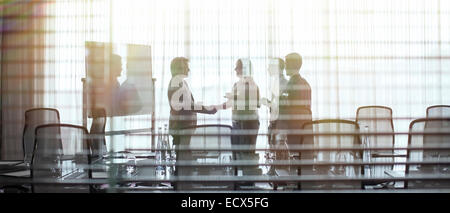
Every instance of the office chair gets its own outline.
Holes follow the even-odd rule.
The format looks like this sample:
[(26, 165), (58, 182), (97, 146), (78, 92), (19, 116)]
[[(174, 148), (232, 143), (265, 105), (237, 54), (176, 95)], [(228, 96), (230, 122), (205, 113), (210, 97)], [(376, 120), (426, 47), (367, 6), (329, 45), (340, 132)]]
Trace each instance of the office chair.
[[(360, 177), (364, 175), (364, 170), (362, 165), (349, 165), (348, 163), (362, 160), (363, 151), (351, 148), (361, 146), (361, 141), (359, 135), (359, 125), (353, 121), (332, 119), (330, 120), (318, 120), (306, 123), (302, 126), (305, 132), (301, 138), (301, 145), (313, 147), (313, 151), (304, 150), (300, 152), (300, 159), (304, 161), (323, 163), (322, 165), (306, 165), (298, 167), (298, 175), (311, 177), (318, 176), (317, 178), (324, 177)], [(298, 182), (298, 189), (303, 190), (332, 189), (362, 189), (362, 182), (359, 180), (340, 181), (326, 180), (319, 181)], [(326, 163), (332, 163), (338, 161), (344, 162), (341, 164), (331, 165)], [(348, 148), (343, 150), (338, 150), (341, 148)]]
[[(285, 161), (289, 162), (292, 160), (299, 160), (299, 152), (296, 148), (301, 142), (301, 134), (294, 132), (303, 130), (303, 125), (308, 122), (312, 122), (312, 113), (310, 109), (306, 107), (298, 106), (290, 106), (283, 108), (287, 111), (282, 111), (282, 114), (280, 114), (274, 131), (272, 131), (271, 140), (269, 144), (271, 148), (277, 148), (277, 151), (271, 151), (272, 153), (273, 159), (269, 159), (268, 163), (275, 161)], [(273, 170), (276, 176), (284, 176), (297, 175), (297, 166), (273, 166)], [(280, 182), (278, 183), (272, 183), (275, 190), (280, 186), (286, 186), (293, 185), (288, 182), (284, 183)]]
[[(177, 148), (177, 160), (176, 164), (177, 176), (182, 177), (196, 176), (199, 178), (204, 177), (218, 179), (225, 176), (234, 176), (236, 172), (232, 166), (203, 166), (197, 167), (182, 165), (182, 164), (194, 162), (214, 162), (214, 164), (225, 164), (232, 163), (231, 140), (231, 131), (232, 127), (228, 125), (198, 125), (181, 129), (178, 133), (181, 135), (180, 142)], [(225, 182), (200, 182), (178, 182), (175, 190), (231, 190), (234, 188), (234, 184)]]
[[(362, 106), (357, 109), (356, 116), (356, 121), (359, 125), (363, 133), (376, 133), (371, 135), (361, 135), (364, 146), (371, 148), (378, 148), (385, 147), (393, 149), (381, 150), (366, 150), (364, 156), (366, 160), (370, 160), (372, 162), (394, 162), (394, 157), (407, 157), (394, 151), (395, 140), (393, 120), (392, 117), (392, 109), (385, 106)], [(389, 165), (369, 165), (369, 171), (370, 177), (380, 178), (385, 176), (385, 171), (390, 171), (394, 169), (394, 164)], [(381, 187), (387, 187), (388, 183), (380, 181), (371, 181), (369, 182), (365, 182), (366, 185), (375, 185), (382, 184)], [(392, 135), (378, 134), (377, 133), (392, 133)]]
[(450, 118), (450, 105), (435, 105), (427, 108), (427, 118)]
[(35, 130), (37, 126), (47, 124), (56, 123), (56, 124), (60, 123), (60, 117), (59, 113), (57, 109), (49, 108), (35, 108), (25, 111), (25, 122), (22, 141), (24, 154), (24, 161), (26, 164), (30, 164), (33, 153), (35, 140)]
[[(429, 118), (425, 119), (417, 119), (411, 122), (409, 127), (408, 144), (411, 147), (422, 147), (425, 149), (407, 149), (407, 161), (420, 162), (433, 161), (437, 163), (421, 164), (406, 164), (405, 175), (423, 175), (425, 176), (430, 175), (436, 176), (443, 175), (450, 175), (450, 165), (437, 162), (435, 161), (444, 161), (448, 162), (450, 158), (450, 148), (439, 148), (441, 147), (450, 145), (450, 118)], [(415, 180), (409, 180), (405, 181), (405, 188), (437, 189), (450, 188), (450, 180), (446, 179), (443, 179), (439, 178), (433, 178), (428, 180), (419, 178)], [(438, 149), (432, 149), (437, 147)]]
[[(31, 177), (33, 182), (32, 187), (32, 192), (37, 193), (88, 193), (92, 191), (90, 183), (82, 184), (72, 184), (64, 183), (65, 180), (84, 180), (88, 183), (91, 178), (92, 174), (90, 167), (91, 159), (88, 143), (88, 132), (84, 127), (67, 124), (48, 124), (38, 126), (35, 131), (35, 146), (32, 159), (31, 170)], [(42, 181), (48, 182), (47, 184), (40, 182)], [(57, 183), (54, 181), (60, 181), (63, 183)]]
[(302, 130), (305, 123), (311, 122), (312, 120), (312, 113), (310, 109), (306, 107), (300, 106), (289, 106), (287, 110), (287, 113), (284, 113), (280, 115), (281, 127), (282, 130), (287, 130), (287, 145), (289, 150), (292, 150), (292, 146), (294, 146), (300, 144), (301, 138), (301, 134), (289, 133), (289, 131), (295, 131)]
[[(59, 113), (57, 109), (49, 108), (33, 108), (25, 111), (25, 117), (23, 133), (22, 138), (22, 145), (24, 158), (23, 160), (27, 169), (31, 163), (35, 142), (35, 129), (37, 126), (45, 124), (58, 123), (60, 122), (60, 118)], [(8, 185), (0, 187), (0, 189), (10, 192), (29, 192), (29, 187), (27, 184), (19, 185), (15, 184), (13, 185)]]

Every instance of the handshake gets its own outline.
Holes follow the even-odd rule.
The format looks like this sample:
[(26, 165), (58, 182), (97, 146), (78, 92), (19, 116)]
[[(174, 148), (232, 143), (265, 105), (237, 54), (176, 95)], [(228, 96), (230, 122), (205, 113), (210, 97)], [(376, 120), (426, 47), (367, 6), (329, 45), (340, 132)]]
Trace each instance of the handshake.
[(205, 108), (204, 113), (207, 114), (215, 114), (218, 110), (222, 110), (223, 109), (222, 105), (211, 105), (209, 106), (204, 106), (204, 110)]
[[(218, 110), (222, 110), (226, 109), (227, 102), (226, 102), (222, 104), (214, 105), (204, 106), (204, 110), (205, 109), (203, 113), (208, 114), (215, 114)], [(228, 99), (228, 101), (233, 100), (233, 96), (232, 93), (226, 93), (226, 95), (224, 97)]]
[[(214, 114), (219, 110), (223, 110), (227, 108), (226, 105), (227, 102), (223, 104), (214, 105), (204, 106), (203, 109), (204, 107), (203, 113), (206, 114)], [(224, 97), (228, 99), (228, 101), (233, 100), (233, 94), (231, 93), (226, 93)]]
[[(228, 99), (228, 102), (222, 103), (224, 104), (215, 105), (203, 106), (203, 110), (204, 109), (202, 113), (207, 114), (214, 114), (219, 110), (223, 110), (228, 108), (227, 106), (231, 104), (229, 102), (233, 100), (234, 98), (233, 94), (229, 93), (227, 93), (224, 97)], [(266, 98), (261, 98), (260, 100), (261, 104), (266, 106), (270, 108), (272, 105), (271, 101)]]

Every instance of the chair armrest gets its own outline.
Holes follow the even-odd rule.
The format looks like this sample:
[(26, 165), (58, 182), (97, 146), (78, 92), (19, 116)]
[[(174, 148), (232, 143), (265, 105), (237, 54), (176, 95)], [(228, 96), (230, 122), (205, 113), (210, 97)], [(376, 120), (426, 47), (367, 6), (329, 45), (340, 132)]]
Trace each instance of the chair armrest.
[(284, 169), (276, 169), (275, 171), (278, 177), (279, 176), (292, 176), (288, 173), (290, 172)]
[(75, 159), (75, 156), (73, 155), (62, 155), (60, 158), (61, 161), (70, 161)]
[(405, 177), (405, 174), (403, 173), (401, 173), (397, 171), (389, 170), (385, 170), (384, 173), (389, 176), (395, 178), (401, 178)]
[(376, 158), (392, 157), (406, 157), (406, 154), (402, 154), (394, 152), (392, 153), (388, 152), (388, 153), (377, 152), (379, 153), (373, 153), (372, 152), (371, 157)]
[(300, 154), (298, 153), (289, 153), (289, 158), (293, 160), (300, 160)]
[(1, 191), (2, 189), (4, 193), (26, 193), (30, 192), (30, 189), (29, 189), (22, 185), (4, 185), (6, 186), (1, 186), (0, 189)]

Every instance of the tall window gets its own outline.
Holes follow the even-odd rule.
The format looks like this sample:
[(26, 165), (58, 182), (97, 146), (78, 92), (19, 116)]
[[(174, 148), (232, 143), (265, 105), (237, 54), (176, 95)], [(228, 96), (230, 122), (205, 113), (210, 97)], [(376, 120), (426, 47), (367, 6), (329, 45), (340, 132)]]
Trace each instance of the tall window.
[[(92, 1), (58, 0), (48, 4), (47, 11), (46, 87), (45, 104), (60, 109), (63, 121), (82, 124), (82, 87), (81, 80), (84, 76), (84, 41), (93, 41), (143, 44), (152, 46), (152, 69), (156, 84), (156, 106), (157, 126), (168, 123), (169, 109), (167, 98), (167, 86), (170, 79), (170, 60), (178, 56), (184, 56), (190, 59), (191, 74), (188, 80), (196, 100), (207, 104), (218, 104), (224, 101), (223, 95), (230, 90), (236, 78), (233, 69), (237, 58), (250, 58), (254, 66), (254, 78), (265, 98), (269, 95), (268, 59), (272, 57), (282, 57), (291, 52), (299, 52), (303, 57), (303, 66), (300, 73), (312, 86), (312, 110), (314, 119), (325, 118), (354, 119), (357, 107), (364, 105), (384, 105), (393, 108), (395, 131), (406, 131), (412, 119), (425, 116), (425, 107), (435, 104), (449, 104), (450, 97), (450, 57), (450, 2), (438, 0), (397, 1), (381, 0), (323, 0), (315, 1), (283, 0), (171, 0), (167, 1), (145, 0), (109, 0)], [(224, 111), (214, 115), (199, 116), (199, 123), (230, 123), (231, 112)], [(261, 134), (267, 130), (269, 109), (260, 108)], [(130, 127), (140, 122), (148, 122), (149, 116), (142, 119), (136, 118), (120, 121), (128, 122), (125, 126)]]

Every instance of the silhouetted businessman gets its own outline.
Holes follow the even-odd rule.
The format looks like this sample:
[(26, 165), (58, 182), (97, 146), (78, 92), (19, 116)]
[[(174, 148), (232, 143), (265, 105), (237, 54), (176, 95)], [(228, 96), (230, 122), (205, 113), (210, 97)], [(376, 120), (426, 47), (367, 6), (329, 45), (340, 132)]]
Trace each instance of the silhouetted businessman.
[[(252, 77), (252, 68), (250, 60), (238, 59), (236, 63), (235, 71), (237, 76), (239, 79), (233, 86), (232, 93), (227, 95), (228, 101), (220, 108), (224, 109), (232, 107), (232, 145), (241, 147), (248, 150), (237, 151), (233, 152), (234, 158), (236, 160), (252, 160), (256, 161), (260, 160), (254, 150), (255, 148), (260, 123), (259, 122), (258, 109), (260, 106), (260, 96), (259, 89)], [(242, 167), (243, 175), (259, 175), (261, 172), (257, 166)], [(253, 185), (253, 183), (243, 183), (246, 185)]]
[[(269, 131), (277, 128), (277, 121), (279, 117), (280, 97), (287, 88), (288, 80), (285, 78), (284, 73), (285, 64), (282, 58), (278, 58), (274, 59), (273, 58), (271, 63), (277, 62), (274, 64), (270, 64), (269, 67), (269, 73), (271, 76), (271, 99), (263, 98), (261, 100), (263, 104), (270, 108), (271, 115), (270, 120)], [(277, 65), (274, 68), (273, 65)]]
[(108, 84), (107, 89), (110, 93), (111, 103), (110, 104), (111, 111), (111, 115), (127, 115), (127, 114), (139, 111), (142, 108), (141, 101), (136, 88), (132, 82), (132, 76), (127, 76), (126, 80), (121, 86), (117, 78), (121, 76), (122, 70), (122, 60), (121, 56), (112, 53), (109, 86)]
[[(311, 88), (308, 82), (303, 78), (301, 76), (299, 72), (302, 66), (302, 57), (297, 53), (291, 53), (285, 56), (285, 65), (286, 73), (290, 78), (286, 87), (280, 98), (280, 115), (285, 122), (288, 130), (294, 131), (302, 128), (302, 125), (306, 122), (311, 120), (309, 119), (303, 119), (295, 116), (303, 116), (299, 113), (304, 113), (304, 107), (308, 110), (309, 115), (304, 117), (310, 117), (311, 103)], [(290, 133), (288, 135), (287, 141), (289, 145), (296, 144), (300, 144), (300, 136)]]
[(112, 54), (110, 62), (106, 62), (102, 65), (107, 67), (106, 63), (110, 63), (110, 67), (109, 72), (104, 72), (105, 67), (95, 67), (93, 61), (90, 68), (87, 84), (89, 84), (88, 88), (92, 88), (90, 99), (92, 106), (92, 110), (95, 108), (105, 108), (108, 115), (115, 115), (120, 112), (120, 108), (118, 107), (120, 104), (120, 84), (117, 79), (121, 74), (122, 70), (122, 66), (121, 57), (116, 54)]
[[(276, 130), (281, 130), (285, 128), (279, 120), (280, 106), (280, 96), (286, 89), (288, 81), (285, 77), (284, 74), (285, 63), (283, 59), (279, 58), (275, 58), (270, 60), (268, 71), (269, 72), (271, 81), (270, 86), (271, 96), (270, 100), (262, 97), (262, 104), (266, 105), (270, 110), (270, 123), (268, 128), (269, 138), (269, 145), (273, 146), (277, 145), (276, 140), (280, 140), (285, 141), (286, 135), (282, 135)], [(268, 174), (275, 175), (275, 167), (271, 166)], [(276, 156), (278, 160), (281, 156), (280, 151), (276, 151)], [(287, 160), (286, 158), (282, 160)]]
[[(172, 60), (170, 67), (172, 77), (169, 83), (168, 90), (168, 98), (170, 106), (169, 131), (173, 138), (173, 144), (175, 147), (177, 162), (181, 160), (192, 160), (190, 156), (190, 151), (186, 150), (180, 150), (180, 146), (186, 149), (189, 144), (190, 139), (190, 135), (179, 135), (179, 130), (189, 127), (197, 125), (197, 113), (215, 114), (217, 110), (213, 107), (207, 107), (196, 104), (189, 88), (185, 80), (184, 79), (188, 76), (189, 70), (188, 59), (183, 57), (177, 57)], [(175, 174), (178, 175), (179, 170), (175, 167)]]

